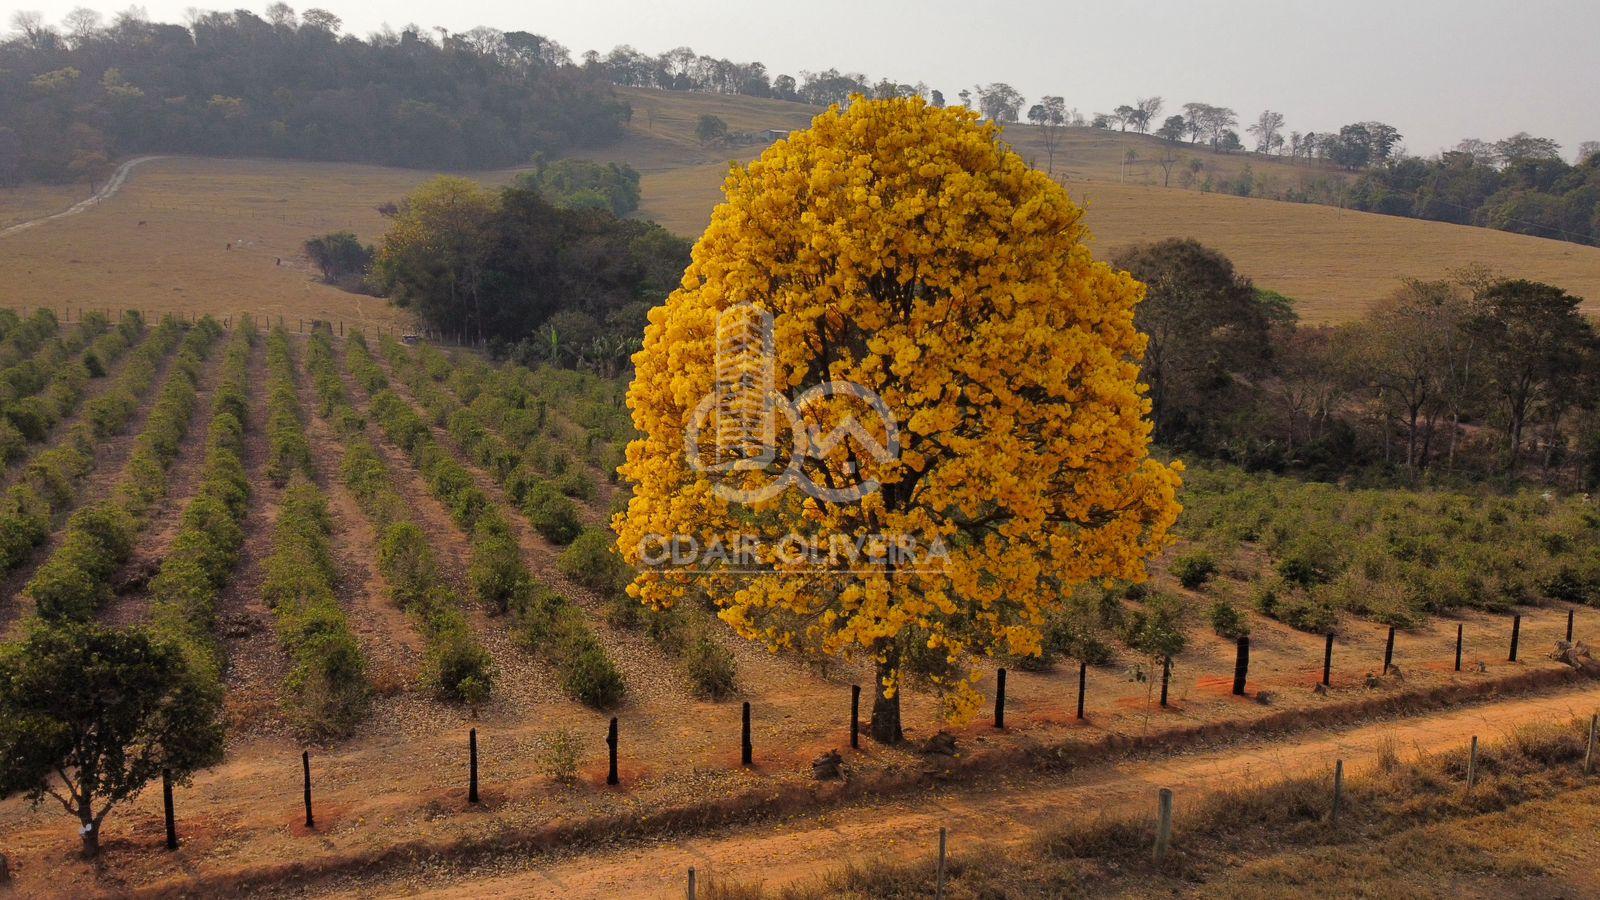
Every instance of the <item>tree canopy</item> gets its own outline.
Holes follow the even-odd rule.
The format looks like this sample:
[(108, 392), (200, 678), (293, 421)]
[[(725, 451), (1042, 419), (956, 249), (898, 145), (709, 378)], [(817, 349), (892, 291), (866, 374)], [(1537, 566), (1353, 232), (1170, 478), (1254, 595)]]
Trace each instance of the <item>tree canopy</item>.
[[(627, 511), (615, 519), (620, 553), (643, 569), (629, 591), (648, 604), (665, 607), (703, 593), (741, 636), (819, 654), (868, 653), (879, 667), (872, 733), (885, 741), (899, 736), (897, 684), (912, 656), (930, 661), (953, 716), (971, 713), (974, 655), (1038, 652), (1045, 618), (1075, 583), (1104, 578), (1140, 579), (1177, 515), (1178, 468), (1149, 458), (1150, 423), (1137, 372), (1145, 341), (1133, 323), (1139, 283), (1090, 257), (1080, 212), (1061, 187), (999, 143), (1000, 129), (965, 109), (939, 109), (915, 98), (855, 102), (847, 111), (831, 110), (731, 175), (679, 289), (652, 313), (627, 399), (642, 437), (630, 445), (622, 473), (635, 487)], [(773, 467), (740, 469), (721, 482), (686, 451), (686, 430), (715, 388), (771, 363), (769, 390), (806, 397), (792, 406), (800, 445), (777, 439)], [(653, 541), (683, 535), (702, 545), (752, 533), (765, 548), (785, 540), (861, 542), (869, 551), (856, 565), (814, 565), (771, 550), (732, 569), (717, 565), (695, 572), (651, 562)], [(799, 482), (816, 487), (878, 486), (853, 503), (794, 485), (738, 503), (720, 488), (758, 489), (787, 463)], [(772, 319), (771, 359), (739, 335), (769, 313)], [(762, 396), (735, 396), (729, 411), (701, 430), (720, 434)], [(937, 565), (904, 561), (905, 543), (948, 549)], [(892, 427), (901, 437), (899, 454), (876, 454)], [(819, 435), (851, 421), (858, 427), (842, 440)], [(841, 382), (869, 391), (883, 402), (874, 408)]]
[(139, 630), (112, 629), (95, 624), (61, 623), (36, 626), (23, 640), (0, 648), (0, 771), (0, 797), (22, 794), (36, 803), (52, 797), (80, 821), (85, 854), (97, 854), (100, 825), (113, 807), (134, 797), (166, 768), (179, 779), (220, 759), (222, 751), (221, 688), (216, 681), (192, 669), (182, 651)]

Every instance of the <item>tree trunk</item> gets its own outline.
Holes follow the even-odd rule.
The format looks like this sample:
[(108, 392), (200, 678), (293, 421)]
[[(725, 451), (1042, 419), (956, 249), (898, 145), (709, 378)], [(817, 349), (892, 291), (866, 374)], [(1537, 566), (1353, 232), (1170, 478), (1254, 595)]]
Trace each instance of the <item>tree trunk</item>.
[(97, 825), (91, 820), (84, 822), (81, 832), (82, 854), (85, 858), (94, 858), (98, 856), (100, 851), (99, 840), (99, 831)]
[(898, 667), (899, 651), (892, 645), (877, 664), (875, 697), (869, 731), (875, 741), (885, 744), (895, 744), (903, 740), (900, 711), (900, 685), (896, 683), (893, 697), (887, 696), (888, 680)]

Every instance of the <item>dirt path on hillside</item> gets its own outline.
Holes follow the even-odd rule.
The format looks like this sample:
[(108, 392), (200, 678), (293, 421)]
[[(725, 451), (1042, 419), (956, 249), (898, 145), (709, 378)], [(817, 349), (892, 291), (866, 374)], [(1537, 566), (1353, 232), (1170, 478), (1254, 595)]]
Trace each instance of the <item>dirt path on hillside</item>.
[(128, 160), (119, 166), (101, 187), (89, 197), (60, 212), (18, 223), (0, 230), (0, 239), (24, 231), (41, 224), (79, 214), (92, 208), (115, 195), (125, 183), (134, 168), (143, 163), (164, 158), (158, 155), (147, 155)]
[[(940, 826), (949, 828), (951, 845), (964, 853), (979, 847), (997, 852), (1069, 822), (1091, 822), (1105, 813), (1118, 818), (1154, 809), (1157, 788), (1173, 788), (1179, 817), (1186, 802), (1200, 794), (1332, 770), (1335, 759), (1345, 759), (1347, 771), (1360, 772), (1372, 766), (1380, 753), (1393, 749), (1403, 759), (1422, 754), (1462, 750), (1474, 735), (1492, 744), (1523, 724), (1586, 717), (1600, 706), (1600, 687), (1586, 686), (1547, 696), (1437, 713), (1410, 719), (1342, 729), (1318, 729), (1278, 741), (1259, 741), (1167, 757), (1137, 758), (1045, 777), (1025, 773), (979, 789), (944, 789), (866, 805), (856, 804), (780, 822), (683, 838), (662, 838), (636, 847), (557, 858), (507, 859), (485, 870), (438, 877), (423, 894), (447, 897), (559, 897), (563, 900), (618, 897), (682, 897), (687, 867), (694, 866), (702, 875), (775, 888), (807, 881), (843, 866), (882, 858), (917, 859), (933, 852)], [(329, 893), (416, 894), (419, 886), (414, 873), (403, 881), (349, 882), (326, 886)]]

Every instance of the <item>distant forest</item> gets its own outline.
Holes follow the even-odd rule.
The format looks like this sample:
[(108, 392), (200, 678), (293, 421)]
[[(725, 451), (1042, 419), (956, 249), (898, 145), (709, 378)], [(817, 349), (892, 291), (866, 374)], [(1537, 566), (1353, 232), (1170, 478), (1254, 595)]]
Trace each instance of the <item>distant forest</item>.
[[(320, 8), (298, 13), (280, 1), (258, 16), (248, 11), (192, 13), (188, 25), (150, 23), (134, 8), (107, 24), (95, 13), (79, 8), (57, 27), (28, 12), (12, 18), (13, 33), (0, 44), (0, 185), (26, 180), (99, 179), (116, 158), (143, 152), (278, 156), (434, 168), (510, 166), (616, 141), (633, 112), (612, 85), (750, 96), (828, 105), (858, 94), (873, 97), (918, 95), (943, 106), (947, 95), (935, 88), (833, 69), (774, 74), (762, 63), (715, 58), (682, 46), (653, 56), (624, 45), (574, 58), (565, 46), (537, 34), (480, 27), (455, 34), (413, 25), (360, 37), (342, 34), (340, 18)], [(1229, 107), (1191, 101), (1172, 111), (1161, 97), (1139, 97), (1108, 112), (1081, 113), (1059, 95), (1029, 99), (1002, 81), (961, 88), (948, 97), (998, 122), (1029, 122), (1049, 133), (1071, 125), (1130, 131), (1209, 151), (1322, 162), (1296, 184), (1250, 171), (1196, 183), (1201, 190), (1333, 205), (1600, 245), (1600, 142), (1584, 142), (1573, 165), (1550, 139), (1520, 133), (1493, 143), (1471, 139), (1434, 158), (1406, 154), (1400, 128), (1377, 121), (1356, 122), (1318, 132), (1290, 130), (1283, 113), (1267, 109), (1246, 123)]]
[(264, 19), (246, 11), (196, 14), (190, 26), (152, 23), (126, 12), (105, 27), (87, 10), (70, 16), (65, 31), (45, 26), (29, 13), (15, 17), (16, 32), (0, 45), (0, 183), (101, 177), (114, 158), (145, 152), (272, 156), (441, 168), (486, 167), (526, 163), (534, 154), (609, 143), (618, 137), (628, 112), (602, 77), (568, 64), (565, 51), (536, 35), (514, 32), (501, 35), (496, 54), (486, 55), (458, 38), (432, 42), (413, 30), (363, 39), (339, 34), (340, 20), (325, 11), (308, 10), (302, 17), (278, 3)]

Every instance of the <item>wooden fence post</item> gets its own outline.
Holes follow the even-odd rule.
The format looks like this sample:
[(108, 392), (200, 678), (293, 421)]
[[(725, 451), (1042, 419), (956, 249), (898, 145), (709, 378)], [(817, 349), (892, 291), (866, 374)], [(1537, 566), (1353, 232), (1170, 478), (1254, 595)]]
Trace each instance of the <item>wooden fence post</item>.
[(1157, 866), (1163, 864), (1170, 845), (1172, 828), (1172, 791), (1167, 788), (1160, 788), (1158, 795), (1158, 819), (1154, 850), (1154, 860)]
[(859, 749), (859, 721), (861, 686), (857, 684), (852, 686), (851, 699), (850, 744), (853, 749)]
[(309, 751), (303, 751), (302, 757), (304, 781), (304, 792), (305, 824), (307, 829), (315, 829), (315, 824), (312, 807), (311, 773), (309, 763)]
[(1077, 720), (1083, 720), (1085, 717), (1085, 702), (1086, 680), (1087, 662), (1080, 660), (1080, 665), (1078, 683), (1078, 693), (1076, 714)]
[(1513, 625), (1511, 639), (1509, 656), (1508, 661), (1513, 662), (1517, 662), (1517, 656), (1520, 632), (1521, 614), (1515, 614), (1513, 620)]
[(1456, 672), (1461, 672), (1463, 646), (1464, 624), (1458, 624), (1454, 663), (1454, 668)]
[(1575, 607), (1571, 607), (1568, 612), (1567, 617), (1565, 639), (1570, 644), (1573, 640), (1574, 629)]
[(607, 780), (607, 784), (614, 786), (619, 784), (618, 761), (619, 727), (618, 717), (612, 717), (609, 724), (608, 736), (606, 740), (609, 751), (609, 768)]
[(1003, 666), (997, 670), (996, 692), (994, 714), (994, 727), (1000, 730), (1004, 729), (1005, 694), (1007, 671)]
[(1245, 635), (1237, 638), (1236, 661), (1232, 693), (1237, 696), (1244, 696), (1246, 692), (1247, 677), (1249, 665), (1250, 647), (1249, 637)]
[(688, 900), (697, 900), (697, 894), (696, 871), (692, 866), (688, 868), (687, 877), (687, 896)]
[(1324, 661), (1322, 679), (1322, 684), (1325, 688), (1331, 686), (1331, 665), (1334, 646), (1335, 635), (1331, 631), (1326, 635), (1325, 646)]
[(162, 772), (164, 812), (166, 835), (166, 846), (168, 850), (176, 850), (179, 845), (175, 824), (175, 816), (171, 775), (170, 769), (164, 768)]
[(947, 827), (941, 827), (939, 833), (939, 839), (936, 869), (936, 887), (935, 900), (943, 900), (944, 894), (944, 878), (947, 850)]
[(753, 747), (751, 733), (751, 705), (747, 700), (742, 707), (742, 732), (741, 755), (742, 765), (750, 767), (753, 763)]
[(1164, 708), (1168, 706), (1168, 690), (1170, 677), (1171, 661), (1170, 656), (1165, 656), (1163, 660), (1162, 676), (1160, 698), (1160, 706)]
[(477, 737), (475, 728), (470, 728), (469, 733), (469, 785), (468, 802), (475, 804), (479, 802), (478, 759)]
[(1383, 674), (1387, 675), (1392, 665), (1392, 661), (1395, 641), (1395, 626), (1391, 625), (1388, 629), (1385, 651), (1383, 669)]
[(1475, 783), (1476, 776), (1478, 749), (1478, 738), (1475, 734), (1471, 739), (1467, 776), (1466, 789), (1469, 794)]

